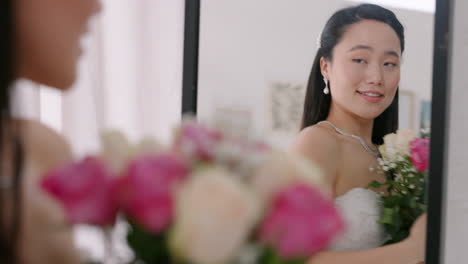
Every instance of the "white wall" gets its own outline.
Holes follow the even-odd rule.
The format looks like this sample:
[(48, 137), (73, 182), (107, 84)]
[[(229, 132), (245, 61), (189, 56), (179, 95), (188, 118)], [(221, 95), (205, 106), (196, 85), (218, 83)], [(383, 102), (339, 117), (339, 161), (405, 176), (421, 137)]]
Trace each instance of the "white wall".
[(337, 0), (325, 1), (296, 0), (292, 1), (248, 0), (202, 0), (201, 11), (198, 98), (198, 117), (203, 120), (213, 120), (217, 107), (225, 107), (252, 112), (251, 132), (257, 135), (264, 135), (269, 125), (268, 119), (267, 88), (271, 81), (281, 81), (302, 82), (307, 79), (317, 46), (317, 38), (327, 18), (342, 2)]
[[(268, 85), (273, 81), (282, 81), (305, 84), (317, 49), (317, 39), (326, 21), (335, 10), (342, 7), (356, 4), (340, 0), (320, 1), (301, 0), (285, 1), (258, 0), (254, 1), (244, 0), (202, 0), (201, 12), (199, 74), (198, 114), (201, 120), (213, 121), (216, 117), (217, 110), (222, 107), (252, 112), (250, 129), (253, 133), (269, 140), (274, 144), (281, 146), (287, 146), (295, 135), (277, 135), (269, 133), (268, 105)], [(402, 71), (401, 89), (411, 91), (415, 94), (413, 120), (419, 119), (419, 100), (430, 99), (432, 60), (433, 14), (414, 11), (393, 9), (406, 27), (407, 44)]]
[(453, 17), (454, 21), (454, 29), (452, 30), (453, 42), (451, 56), (451, 75), (451, 93), (448, 104), (450, 116), (448, 129), (449, 127), (448, 164), (447, 195), (445, 203), (446, 212), (445, 219), (445, 243), (444, 264), (451, 264), (466, 263), (468, 258), (468, 253), (467, 249), (468, 241), (468, 176), (467, 178), (468, 165), (466, 161), (466, 157), (468, 142), (467, 138), (468, 132), (468, 111), (465, 109), (468, 101), (468, 91), (467, 87), (468, 81), (467, 69), (468, 65), (468, 34), (466, 34), (468, 27), (468, 21), (466, 18), (466, 10), (468, 10), (468, 2), (465, 0), (454, 0), (455, 13)]

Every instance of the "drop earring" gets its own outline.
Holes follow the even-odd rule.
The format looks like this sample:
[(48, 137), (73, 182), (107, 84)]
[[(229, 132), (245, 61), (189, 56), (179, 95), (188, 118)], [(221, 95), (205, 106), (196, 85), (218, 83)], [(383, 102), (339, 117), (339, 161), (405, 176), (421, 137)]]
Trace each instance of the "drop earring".
[(327, 95), (331, 92), (330, 91), (328, 85), (328, 81), (324, 76), (324, 80), (323, 78), (325, 84), (325, 88), (323, 89), (323, 93)]

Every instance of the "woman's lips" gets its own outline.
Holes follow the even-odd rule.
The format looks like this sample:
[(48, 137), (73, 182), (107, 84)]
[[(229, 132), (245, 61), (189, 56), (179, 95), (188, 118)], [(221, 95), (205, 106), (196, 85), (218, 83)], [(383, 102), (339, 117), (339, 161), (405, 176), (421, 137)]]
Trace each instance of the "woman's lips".
[(377, 103), (381, 101), (384, 97), (382, 93), (374, 91), (357, 91), (358, 94), (367, 101), (373, 103)]

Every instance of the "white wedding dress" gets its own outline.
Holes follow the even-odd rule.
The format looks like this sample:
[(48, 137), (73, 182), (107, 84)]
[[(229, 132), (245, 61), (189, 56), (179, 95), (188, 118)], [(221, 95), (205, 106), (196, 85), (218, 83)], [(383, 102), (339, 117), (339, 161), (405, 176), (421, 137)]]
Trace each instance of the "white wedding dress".
[(381, 200), (379, 195), (375, 192), (371, 190), (362, 188), (353, 188), (345, 194), (336, 198), (335, 201), (335, 205), (340, 212), (345, 222), (346, 227), (345, 232), (336, 239), (329, 248), (330, 251), (356, 251), (369, 249), (379, 247), (388, 239), (388, 235), (384, 231), (383, 226), (377, 223), (379, 219), (381, 210)]

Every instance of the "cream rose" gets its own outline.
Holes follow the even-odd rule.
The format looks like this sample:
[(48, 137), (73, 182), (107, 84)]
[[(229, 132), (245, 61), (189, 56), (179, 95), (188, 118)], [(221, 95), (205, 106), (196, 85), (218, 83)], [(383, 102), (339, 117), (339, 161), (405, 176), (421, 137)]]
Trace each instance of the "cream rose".
[(237, 256), (238, 252), (245, 243), (251, 231), (258, 219), (259, 207), (253, 193), (226, 169), (219, 167), (209, 167), (195, 173), (188, 182), (183, 185), (177, 194), (176, 201), (175, 222), (173, 231), (171, 235), (171, 247), (175, 255), (191, 263), (200, 264), (214, 264), (225, 263)]
[(410, 149), (410, 142), (416, 138), (416, 135), (410, 130), (400, 130), (395, 133), (389, 134), (384, 137), (384, 145), (380, 146), (379, 149), (381, 153), (385, 160), (390, 161), (396, 161), (399, 156), (405, 155), (409, 155)]

